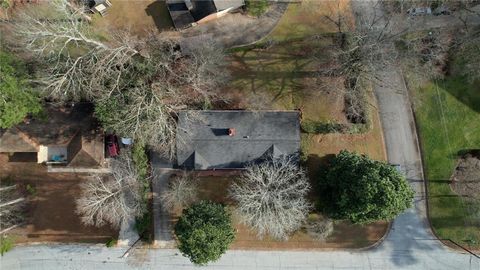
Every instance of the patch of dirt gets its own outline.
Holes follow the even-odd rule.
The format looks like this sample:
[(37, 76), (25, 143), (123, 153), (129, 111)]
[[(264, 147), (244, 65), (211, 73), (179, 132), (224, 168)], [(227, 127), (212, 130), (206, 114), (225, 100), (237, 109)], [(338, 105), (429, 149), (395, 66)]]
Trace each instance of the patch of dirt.
[(159, 31), (173, 30), (173, 23), (165, 3), (165, 1), (147, 0), (123, 1), (125, 0), (110, 0), (112, 6), (110, 7), (106, 16), (102, 17), (98, 14), (93, 14), (93, 23), (96, 29), (106, 32), (105, 34), (108, 35), (113, 31), (127, 30), (134, 35), (143, 36), (150, 31)]
[(109, 239), (118, 237), (118, 230), (113, 229), (108, 226), (104, 226), (99, 228), (92, 226), (86, 226), (82, 225), (80, 218), (75, 212), (75, 200), (80, 192), (80, 183), (85, 180), (86, 175), (70, 173), (47, 173), (47, 169), (44, 165), (35, 163), (26, 163), (8, 162), (8, 155), (2, 153), (0, 156), (0, 179), (17, 184), (24, 189), (29, 184), (32, 188), (33, 192), (23, 192), (28, 195), (26, 219), (26, 224), (9, 232), (14, 237), (17, 243), (40, 242), (89, 242), (104, 243)]
[(454, 192), (460, 196), (472, 198), (480, 199), (480, 155), (476, 156), (469, 154), (464, 157), (460, 159), (451, 178), (451, 187)]

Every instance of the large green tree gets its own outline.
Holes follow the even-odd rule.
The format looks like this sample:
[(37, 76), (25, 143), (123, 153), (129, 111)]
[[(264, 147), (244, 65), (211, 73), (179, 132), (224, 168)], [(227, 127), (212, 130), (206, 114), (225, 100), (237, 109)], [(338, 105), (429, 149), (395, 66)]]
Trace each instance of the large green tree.
[(393, 166), (384, 162), (376, 161), (371, 159), (365, 155), (361, 155), (343, 150), (331, 161), (329, 169), (321, 180), (320, 185), (323, 190), (324, 207), (328, 214), (334, 218), (343, 219), (347, 219), (354, 223), (364, 224), (382, 220), (390, 220), (412, 206), (412, 201), (414, 192), (402, 174)]
[(177, 223), (175, 227), (175, 233), (179, 242), (179, 250), (195, 264), (203, 265), (209, 262), (218, 260), (226, 251), (235, 238), (234, 229), (233, 229), (230, 215), (223, 205), (207, 201), (202, 201), (184, 210), (182, 215)]
[(26, 78), (27, 78), (27, 74), (23, 65), (20, 61), (4, 51), (0, 51), (0, 128), (8, 128), (21, 122), (28, 113), (35, 115), (39, 113), (42, 109), (39, 97), (29, 88)]

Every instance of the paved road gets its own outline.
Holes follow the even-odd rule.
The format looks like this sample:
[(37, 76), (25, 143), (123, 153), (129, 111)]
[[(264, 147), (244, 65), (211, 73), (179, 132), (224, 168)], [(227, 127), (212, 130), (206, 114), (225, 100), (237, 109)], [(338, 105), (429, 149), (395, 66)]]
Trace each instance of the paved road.
[[(337, 251), (319, 252), (299, 251), (279, 252), (257, 251), (229, 251), (217, 262), (210, 265), (204, 269), (225, 269), (230, 270), (263, 269), (267, 270), (280, 269), (438, 269), (480, 270), (480, 260), (469, 254), (451, 250), (442, 245), (432, 234), (426, 220), (425, 197), (420, 156), (417, 145), (415, 128), (407, 92), (398, 68), (392, 66), (385, 69), (378, 75), (391, 83), (384, 86), (379, 86), (375, 89), (378, 100), (389, 161), (401, 165), (416, 193), (414, 207), (398, 217), (393, 224), (392, 229), (384, 241), (378, 247), (364, 251)], [(102, 246), (68, 245), (56, 245), (52, 246), (34, 246), (18, 247), (0, 258), (0, 269), (46, 269), (50, 270), (77, 269), (117, 269), (167, 269), (171, 270), (182, 269), (199, 269), (192, 265), (174, 249), (160, 249), (136, 252), (126, 259), (120, 259), (126, 249), (118, 248), (112, 250)], [(365, 2), (365, 7), (357, 7), (363, 10), (373, 9)]]

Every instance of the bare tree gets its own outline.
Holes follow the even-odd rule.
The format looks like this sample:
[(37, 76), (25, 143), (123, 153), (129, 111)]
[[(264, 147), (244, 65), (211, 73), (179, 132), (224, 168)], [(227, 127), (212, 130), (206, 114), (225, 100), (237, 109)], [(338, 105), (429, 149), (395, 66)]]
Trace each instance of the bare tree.
[(118, 228), (122, 222), (131, 218), (141, 216), (146, 210), (142, 201), (141, 184), (138, 179), (138, 175), (131, 159), (127, 155), (123, 155), (112, 161), (111, 166), (112, 170), (112, 174), (107, 176), (96, 174), (92, 175), (89, 180), (81, 185), (81, 196), (77, 201), (77, 212), (81, 217), (82, 222), (87, 225), (101, 226), (109, 222), (113, 226)]
[(190, 44), (190, 50), (186, 51), (178, 41), (166, 35), (151, 32), (139, 39), (128, 32), (111, 31), (109, 35), (101, 39), (86, 17), (83, 8), (75, 6), (68, 0), (54, 0), (43, 4), (47, 6), (48, 15), (38, 9), (29, 10), (20, 15), (18, 20), (13, 21), (11, 27), (18, 35), (23, 44), (27, 44), (27, 49), (37, 54), (46, 67), (37, 81), (47, 96), (55, 100), (66, 101), (87, 99), (96, 103), (96, 113), (105, 128), (114, 130), (121, 135), (143, 141), (160, 149), (171, 158), (174, 153), (176, 124), (175, 117), (178, 110), (192, 108), (205, 108), (223, 96), (218, 94), (217, 89), (226, 82), (227, 75), (223, 50), (211, 40), (204, 40)]
[(252, 165), (247, 167), (246, 171), (240, 178), (238, 182), (233, 184), (230, 191), (231, 196), (237, 203), (237, 212), (243, 222), (257, 231), (259, 238), (267, 234), (277, 239), (287, 239), (290, 234), (300, 228), (308, 215), (311, 206), (306, 197), (310, 187), (304, 171), (298, 167), (292, 159), (283, 156), (282, 158), (270, 160), (257, 165)]
[(105, 94), (101, 91), (118, 90), (121, 77), (127, 68), (133, 56), (139, 54), (136, 49), (137, 41), (125, 33), (113, 33), (108, 42), (99, 41), (98, 37), (85, 18), (84, 8), (75, 6), (68, 0), (54, 0), (44, 4), (50, 13), (46, 14), (44, 9), (36, 8), (26, 9), (25, 12), (20, 13), (11, 26), (13, 32), (19, 37), (19, 41), (26, 45), (26, 49), (33, 52), (45, 62), (45, 69), (37, 82), (42, 84), (44, 93), (51, 98), (63, 101), (68, 100), (91, 99)]
[(184, 172), (182, 175), (177, 176), (173, 178), (169, 185), (168, 189), (164, 190), (160, 195), (162, 206), (165, 210), (175, 212), (179, 211), (190, 205), (197, 200), (198, 194), (198, 188), (196, 182), (196, 180), (191, 173)]
[(463, 32), (460, 32), (453, 45), (452, 46), (453, 50), (459, 57), (463, 63), (461, 69), (457, 71), (466, 77), (469, 82), (473, 84), (476, 80), (480, 79), (480, 69), (478, 65), (480, 61), (480, 55), (478, 52), (480, 49), (480, 27), (472, 28), (474, 27), (467, 29)]
[(449, 55), (453, 39), (451, 35), (445, 31), (437, 31), (433, 30), (425, 33), (420, 33), (399, 38), (398, 42), (401, 53), (401, 62), (411, 75), (410, 83), (416, 83), (420, 81), (433, 79), (441, 79), (445, 76), (449, 59)]
[(0, 192), (0, 234), (5, 232), (16, 227), (21, 224), (24, 220), (25, 216), (24, 217), (25, 205), (25, 200), (22, 196), (18, 191), (16, 185), (5, 187), (1, 187)]
[[(318, 73), (318, 81), (320, 89), (335, 94), (340, 95), (345, 98), (345, 110), (347, 118), (354, 123), (367, 123), (367, 108), (369, 104), (366, 95), (369, 84), (381, 84), (390, 83), (381, 81), (379, 73), (397, 60), (397, 54), (393, 42), (398, 33), (394, 33), (391, 20), (375, 9), (370, 8), (365, 15), (356, 13), (355, 25), (351, 23), (351, 18), (342, 13), (331, 9), (330, 14), (323, 16), (325, 21), (335, 26), (337, 32), (333, 34), (316, 36), (315, 39), (326, 40), (333, 44), (326, 48), (319, 48), (314, 56), (319, 68)], [(330, 78), (339, 78), (342, 80), (334, 80)], [(324, 57), (327, 52), (330, 57)]]

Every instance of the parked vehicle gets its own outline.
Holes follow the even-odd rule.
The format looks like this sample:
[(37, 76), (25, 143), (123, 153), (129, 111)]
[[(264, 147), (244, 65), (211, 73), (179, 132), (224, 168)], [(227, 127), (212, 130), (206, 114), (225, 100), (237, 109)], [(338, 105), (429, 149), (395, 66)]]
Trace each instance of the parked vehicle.
[(411, 15), (412, 16), (427, 15), (431, 15), (432, 13), (432, 11), (430, 7), (418, 7), (416, 8), (411, 8), (407, 10), (407, 14)]
[(439, 7), (435, 9), (434, 8), (433, 15), (437, 16), (440, 15), (450, 15), (451, 13), (449, 9), (445, 6), (441, 6)]
[(109, 157), (115, 157), (119, 155), (120, 153), (120, 149), (117, 136), (113, 134), (110, 134), (106, 136), (106, 144)]

